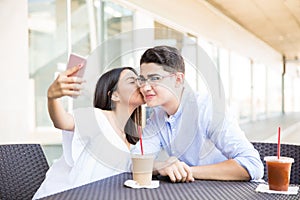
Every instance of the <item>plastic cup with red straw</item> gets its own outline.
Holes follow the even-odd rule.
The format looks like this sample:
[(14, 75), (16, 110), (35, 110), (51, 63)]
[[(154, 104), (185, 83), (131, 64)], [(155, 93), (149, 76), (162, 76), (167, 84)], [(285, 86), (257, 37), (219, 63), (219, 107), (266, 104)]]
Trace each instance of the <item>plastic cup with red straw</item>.
[(138, 132), (140, 140), (139, 139), (141, 151), (141, 155), (144, 155), (143, 149), (142, 138), (142, 127), (140, 126), (138, 126)]

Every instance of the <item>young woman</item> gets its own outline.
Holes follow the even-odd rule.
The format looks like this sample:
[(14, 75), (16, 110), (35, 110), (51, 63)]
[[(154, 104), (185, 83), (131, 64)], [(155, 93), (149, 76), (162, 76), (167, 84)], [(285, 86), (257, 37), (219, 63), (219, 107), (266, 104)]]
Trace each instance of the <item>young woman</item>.
[[(73, 115), (66, 112), (63, 107), (60, 101), (60, 97), (67, 96), (79, 96), (83, 81), (81, 78), (70, 76), (80, 69), (80, 66), (76, 66), (59, 75), (57, 79), (52, 83), (48, 90), (48, 108), (51, 119), (55, 127), (63, 130), (63, 154), (61, 158), (52, 165), (48, 172), (44, 181), (35, 195), (33, 199), (43, 197), (117, 174), (126, 171), (130, 171), (130, 157), (126, 156), (130, 151), (130, 145), (134, 144), (138, 141), (136, 125), (141, 125), (141, 110), (140, 105), (144, 103), (143, 98), (136, 84), (137, 73), (133, 68), (128, 67), (112, 69), (101, 76), (97, 83), (94, 96), (94, 108), (87, 108), (75, 110)], [(122, 167), (116, 166), (119, 162), (123, 163)], [(106, 158), (114, 158), (114, 160), (108, 159)], [(113, 152), (114, 155), (109, 155)]]

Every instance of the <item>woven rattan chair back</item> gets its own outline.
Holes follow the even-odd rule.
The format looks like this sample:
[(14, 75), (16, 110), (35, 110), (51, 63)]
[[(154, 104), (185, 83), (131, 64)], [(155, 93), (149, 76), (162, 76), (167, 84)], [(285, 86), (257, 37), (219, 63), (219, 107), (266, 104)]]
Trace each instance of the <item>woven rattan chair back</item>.
[(8, 145), (0, 145), (0, 200), (8, 200), (13, 199), (24, 200), (31, 199), (45, 178), (46, 173), (49, 167), (43, 151), (39, 144), (10, 144)]
[[(292, 184), (300, 184), (300, 145), (282, 144), (281, 145), (281, 156), (285, 156), (294, 158), (294, 162), (292, 165), (291, 171), (290, 182)], [(267, 170), (265, 161), (263, 160), (265, 156), (276, 156), (277, 154), (277, 144), (275, 143), (266, 143), (252, 142), (253, 146), (257, 149), (260, 155), (260, 157), (264, 165), (264, 175), (263, 179), (267, 182)]]

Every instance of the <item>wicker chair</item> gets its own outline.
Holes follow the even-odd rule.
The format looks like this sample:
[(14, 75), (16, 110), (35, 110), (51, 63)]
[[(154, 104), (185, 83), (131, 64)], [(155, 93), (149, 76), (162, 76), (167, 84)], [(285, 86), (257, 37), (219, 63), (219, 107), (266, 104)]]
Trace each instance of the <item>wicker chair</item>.
[[(292, 184), (300, 184), (300, 145), (281, 144), (281, 156), (285, 156), (294, 158), (294, 162), (292, 165), (291, 171), (290, 182)], [(264, 157), (267, 156), (273, 156), (277, 155), (277, 144), (275, 143), (264, 143), (254, 142), (252, 143), (255, 149), (257, 149), (260, 154), (260, 157), (263, 162), (264, 166), (264, 175), (263, 179), (267, 182), (267, 175), (266, 162), (264, 161)]]
[(41, 146), (38, 144), (12, 144), (8, 145), (0, 145), (0, 199), (10, 199), (23, 199), (21, 200), (31, 199), (43, 181), (46, 173), (49, 167)]

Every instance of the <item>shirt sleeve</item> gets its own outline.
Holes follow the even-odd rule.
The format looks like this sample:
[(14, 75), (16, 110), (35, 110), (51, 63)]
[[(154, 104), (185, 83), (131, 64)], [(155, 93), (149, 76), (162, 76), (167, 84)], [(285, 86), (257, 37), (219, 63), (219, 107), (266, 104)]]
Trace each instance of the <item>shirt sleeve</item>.
[(70, 167), (74, 166), (74, 164), (78, 159), (80, 155), (84, 149), (84, 147), (78, 135), (78, 131), (75, 126), (75, 128), (74, 132), (72, 131), (67, 131), (63, 130), (62, 134), (63, 142), (62, 147), (63, 145), (63, 152), (64, 158), (66, 162)]
[(72, 142), (74, 134), (74, 132), (72, 131), (67, 131), (63, 130), (62, 133), (62, 139), (63, 155), (66, 162), (69, 166), (73, 166), (74, 162), (72, 156)]
[[(210, 119), (206, 124), (207, 135), (215, 145), (222, 153), (227, 159), (233, 159), (236, 161), (247, 170), (252, 180), (257, 180), (263, 178), (264, 168), (258, 152), (248, 140), (243, 132), (240, 128), (238, 124), (236, 119), (229, 112), (224, 111), (223, 113), (216, 111), (212, 111), (212, 106), (208, 106), (208, 108), (205, 112), (205, 118)], [(214, 116), (214, 119), (211, 117)]]

